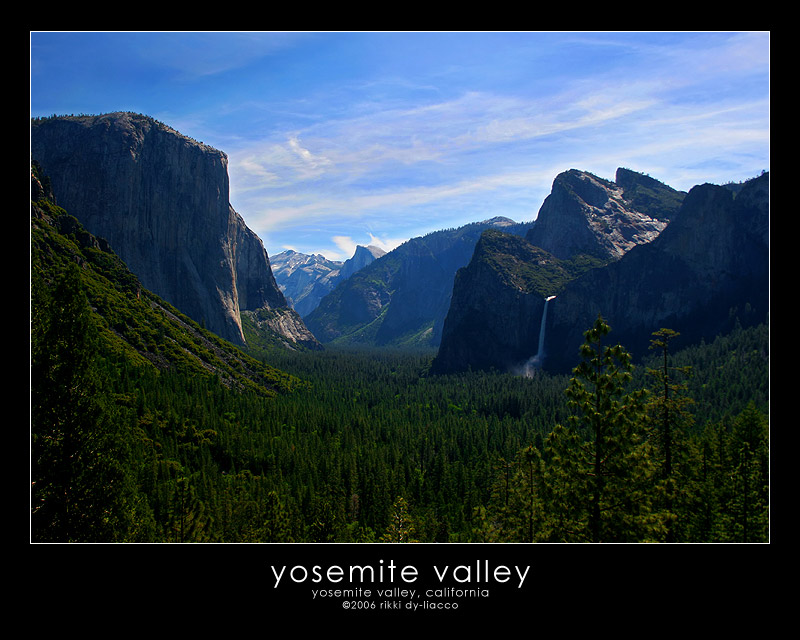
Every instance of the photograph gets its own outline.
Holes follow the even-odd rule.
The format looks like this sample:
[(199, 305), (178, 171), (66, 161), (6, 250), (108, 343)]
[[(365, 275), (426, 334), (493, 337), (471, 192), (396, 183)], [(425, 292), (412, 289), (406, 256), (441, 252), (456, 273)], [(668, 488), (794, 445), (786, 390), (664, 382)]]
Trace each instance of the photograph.
[(770, 31), (40, 31), (30, 30), (29, 548), (68, 563), (80, 554), (178, 563), (200, 579), (198, 561), (231, 563), (230, 578), (257, 574), (264, 597), (302, 605), (309, 615), (337, 612), (349, 619), (431, 618), (526, 609), (545, 581), (563, 580), (586, 560), (668, 563), (770, 547)]

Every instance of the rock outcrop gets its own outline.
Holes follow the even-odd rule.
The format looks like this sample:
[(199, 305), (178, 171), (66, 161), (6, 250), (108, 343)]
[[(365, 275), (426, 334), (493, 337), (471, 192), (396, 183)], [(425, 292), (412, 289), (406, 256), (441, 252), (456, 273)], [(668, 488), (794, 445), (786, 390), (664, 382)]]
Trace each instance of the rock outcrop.
[[(566, 217), (576, 226), (575, 239), (569, 237), (568, 226), (549, 225), (558, 231), (547, 237), (537, 223), (523, 244), (517, 239), (483, 238), (470, 265), (458, 274), (434, 372), (450, 372), (469, 368), (514, 371), (537, 352), (545, 298), (555, 294), (548, 307), (544, 368), (556, 372), (567, 372), (577, 364), (584, 332), (600, 314), (611, 324), (613, 341), (621, 343), (638, 358), (646, 354), (651, 333), (665, 326), (682, 334), (675, 347), (714, 337), (733, 328), (734, 323), (755, 324), (768, 318), (768, 225), (769, 191), (768, 173), (747, 183), (737, 195), (725, 186), (699, 185), (680, 198), (680, 208), (674, 209), (674, 194), (648, 202), (651, 209), (661, 208), (672, 221), (652, 240), (647, 234), (629, 236), (648, 239), (633, 246), (599, 241), (595, 224), (586, 224), (601, 207), (614, 219), (620, 218), (618, 207), (599, 196), (596, 181), (581, 179), (586, 190), (562, 201)], [(529, 242), (538, 237), (541, 243), (564, 255), (566, 245), (578, 254), (563, 260)], [(593, 254), (606, 259), (593, 265), (585, 256)], [(628, 189), (622, 189), (621, 200), (631, 205)], [(608, 236), (625, 239), (626, 234), (616, 229)], [(633, 214), (631, 228), (640, 229), (638, 216)], [(558, 185), (559, 194), (554, 201), (564, 197), (563, 185)], [(619, 249), (623, 250), (622, 257), (613, 259)], [(640, 192), (640, 205), (648, 199)]]
[(494, 230), (487, 230), (482, 234), (469, 265), (456, 272), (451, 303), (445, 322), (443, 338), (432, 369), (435, 374), (463, 370), (485, 370), (524, 362), (538, 350), (539, 325), (545, 298), (558, 288), (558, 283), (570, 278), (570, 270), (557, 258), (520, 237)]
[[(568, 259), (579, 253), (603, 258), (618, 259), (634, 246), (652, 241), (667, 226), (669, 209), (663, 206), (665, 193), (673, 204), (672, 213), (677, 209), (683, 194), (641, 174), (619, 169), (617, 182), (613, 183), (583, 171), (570, 170), (558, 175), (554, 181), (551, 192), (545, 200), (537, 216), (536, 223), (527, 236), (529, 242), (562, 259)], [(657, 192), (649, 202), (642, 184), (648, 185), (648, 190)]]
[[(289, 309), (274, 279), (263, 243), (230, 205), (226, 154), (185, 136), (150, 117), (129, 113), (115, 113), (96, 116), (60, 117), (32, 120), (30, 153), (50, 179), (59, 204), (76, 216), (90, 233), (104, 238), (146, 287), (224, 339), (244, 345), (241, 317), (242, 310)], [(299, 317), (294, 313), (295, 335), (308, 333)], [(313, 336), (306, 346), (318, 345)]]
[(349, 278), (357, 272), (370, 264), (387, 253), (384, 250), (378, 247), (372, 245), (366, 246), (358, 245), (352, 257), (344, 262), (337, 277), (334, 282), (334, 287), (340, 282)]
[(287, 250), (271, 256), (270, 263), (277, 283), (286, 298), (287, 302), (303, 317), (312, 311), (318, 306), (319, 302), (333, 287), (342, 266), (343, 262), (330, 260), (319, 254), (305, 254), (292, 250)]

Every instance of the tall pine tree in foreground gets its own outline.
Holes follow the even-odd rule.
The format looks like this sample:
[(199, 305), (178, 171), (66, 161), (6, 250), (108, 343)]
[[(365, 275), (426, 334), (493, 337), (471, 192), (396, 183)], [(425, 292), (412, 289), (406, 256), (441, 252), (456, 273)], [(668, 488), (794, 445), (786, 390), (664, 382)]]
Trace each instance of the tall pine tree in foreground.
[(581, 348), (582, 362), (575, 368), (566, 391), (571, 412), (566, 425), (557, 425), (547, 440), (544, 455), (546, 462), (547, 501), (552, 529), (551, 541), (588, 542), (635, 542), (661, 539), (664, 531), (663, 520), (654, 503), (654, 479), (657, 472), (651, 444), (647, 438), (644, 393), (627, 391), (632, 369), (630, 354), (620, 345), (606, 345), (604, 341), (611, 328), (599, 315), (594, 324), (585, 334), (585, 341)]
[(670, 329), (663, 328), (653, 333), (650, 348), (660, 354), (660, 366), (647, 369), (647, 374), (654, 379), (655, 385), (648, 407), (653, 427), (653, 439), (660, 468), (658, 485), (659, 491), (659, 504), (664, 513), (666, 530), (664, 541), (673, 542), (685, 539), (688, 516), (697, 506), (697, 495), (693, 488), (694, 471), (691, 465), (688, 432), (695, 420), (687, 408), (694, 402), (687, 395), (687, 385), (683, 382), (691, 373), (691, 368), (670, 366), (670, 342), (681, 334)]

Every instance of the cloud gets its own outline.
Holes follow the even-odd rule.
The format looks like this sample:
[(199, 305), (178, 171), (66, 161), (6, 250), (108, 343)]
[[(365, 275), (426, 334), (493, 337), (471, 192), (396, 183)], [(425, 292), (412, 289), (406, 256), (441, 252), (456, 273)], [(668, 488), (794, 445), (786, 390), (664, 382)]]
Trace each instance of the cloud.
[(151, 33), (34, 33), (31, 38), (32, 112), (94, 111), (119, 104), (154, 116), (186, 134), (215, 146), (228, 154), (231, 203), (257, 233), (270, 233), (278, 245), (328, 245), (338, 252), (366, 243), (394, 245), (399, 237), (498, 215), (532, 220), (558, 173), (573, 167), (611, 178), (618, 165), (642, 171), (683, 190), (700, 181), (739, 180), (769, 166), (769, 32), (474, 33), (383, 33), (155, 32)]
[(554, 136), (576, 135), (583, 129), (600, 127), (654, 109), (658, 100), (628, 86), (628, 95), (623, 86), (613, 92), (604, 87), (592, 93), (583, 92), (576, 97), (572, 91), (543, 98), (525, 98), (471, 91), (451, 100), (428, 104), (419, 107), (379, 109), (350, 118), (328, 120), (287, 135), (284, 142), (268, 141), (230, 153), (232, 170), (243, 172), (237, 187), (243, 190), (262, 188), (294, 188), (313, 187), (323, 198), (348, 189), (355, 193), (369, 182), (379, 198), (388, 185), (402, 180), (405, 186), (422, 190), (426, 187), (444, 189), (447, 182), (458, 188), (471, 176), (499, 172), (498, 159), (517, 172), (520, 154), (527, 154), (529, 163), (537, 163), (535, 143), (551, 144)]
[[(398, 223), (425, 229), (434, 222), (431, 213), (438, 205), (452, 212), (458, 209), (465, 223), (494, 208), (501, 215), (507, 205), (515, 214), (529, 206), (529, 214), (521, 219), (533, 219), (558, 172), (574, 167), (611, 178), (618, 165), (643, 171), (665, 181), (694, 179), (697, 175), (686, 168), (724, 155), (726, 171), (731, 171), (731, 162), (741, 162), (741, 172), (756, 171), (764, 167), (745, 168), (753, 157), (763, 156), (769, 142), (769, 98), (758, 75), (751, 92), (738, 85), (734, 60), (745, 61), (746, 72), (768, 70), (763, 34), (720, 34), (712, 38), (670, 34), (624, 38), (591, 35), (571, 37), (570, 46), (582, 43), (615, 51), (614, 63), (583, 73), (558, 57), (561, 71), (539, 90), (534, 77), (516, 87), (487, 85), (414, 94), (414, 101), (404, 102), (399, 93), (384, 102), (359, 87), (361, 100), (327, 115), (321, 109), (310, 124), (280, 131), (252, 145), (229, 152), (232, 189), (248, 222), (268, 232), (303, 223), (333, 221), (352, 227), (368, 219), (377, 236), (399, 236), (390, 229)], [(693, 185), (684, 183), (671, 185), (685, 190)], [(358, 237), (348, 230), (342, 237)]]
[(291, 150), (303, 163), (308, 169), (310, 173), (306, 173), (306, 176), (317, 174), (326, 167), (331, 166), (331, 161), (323, 156), (314, 154), (306, 148), (302, 147), (299, 140), (296, 136), (291, 136), (288, 141), (288, 145)]
[[(415, 223), (423, 229), (435, 223), (426, 207), (446, 202), (451, 209), (463, 208), (468, 215), (475, 202), (483, 203), (502, 202), (502, 191), (513, 192), (516, 198), (522, 193), (523, 201), (528, 201), (524, 193), (545, 193), (557, 173), (566, 168), (548, 163), (543, 166), (491, 175), (479, 175), (461, 180), (426, 186), (407, 186), (400, 184), (379, 191), (347, 192), (321, 197), (305, 194), (263, 194), (245, 200), (241, 211), (250, 226), (260, 233), (284, 229), (295, 225), (336, 220), (338, 224), (362, 225), (369, 220), (372, 227), (395, 226), (400, 222)], [(391, 239), (378, 231), (373, 237), (378, 247), (393, 246), (405, 240)], [(526, 219), (531, 219), (537, 211), (531, 203)], [(341, 237), (340, 243), (350, 238)]]
[(357, 244), (350, 236), (334, 236), (332, 240), (336, 246), (340, 249), (343, 255), (350, 257), (354, 254)]
[(408, 238), (396, 238), (386, 237), (380, 238), (369, 232), (370, 240), (368, 245), (376, 246), (388, 252), (399, 246), (408, 240)]
[(354, 240), (353, 237), (344, 235), (335, 235), (331, 239), (340, 252), (337, 254), (328, 249), (319, 251), (331, 259), (345, 260), (353, 256), (356, 250), (357, 246), (376, 246), (387, 252), (392, 250), (408, 240), (408, 238), (401, 238), (379, 237), (368, 231), (364, 236), (363, 240)]

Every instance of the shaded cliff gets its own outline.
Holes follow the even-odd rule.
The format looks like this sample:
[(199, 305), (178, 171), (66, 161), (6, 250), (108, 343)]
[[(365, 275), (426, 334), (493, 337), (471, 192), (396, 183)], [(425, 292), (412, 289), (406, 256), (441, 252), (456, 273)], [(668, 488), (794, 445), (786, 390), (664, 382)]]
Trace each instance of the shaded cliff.
[(226, 154), (185, 136), (147, 116), (129, 113), (115, 113), (96, 116), (56, 117), (31, 121), (31, 154), (50, 179), (59, 204), (76, 216), (91, 234), (105, 239), (145, 286), (218, 335), (238, 345), (245, 342), (240, 313), (268, 308), (284, 316), (284, 321), (294, 327), (289, 342), (313, 347), (318, 344), (294, 311), (289, 308), (274, 279), (263, 244), (230, 205)]
[(548, 369), (565, 371), (575, 364), (582, 333), (601, 313), (612, 328), (614, 341), (622, 344), (638, 358), (646, 353), (652, 332), (664, 327), (680, 332), (676, 347), (729, 332), (737, 323), (746, 326), (768, 321), (769, 303), (769, 173), (745, 183), (738, 195), (726, 187), (706, 184), (691, 189), (675, 219), (653, 243), (633, 249), (617, 262), (590, 272), (568, 284), (550, 307), (548, 325)]
[(636, 247), (649, 244), (665, 229), (686, 195), (642, 174), (621, 168), (614, 183), (585, 172), (572, 170), (561, 173), (554, 180), (552, 190), (542, 205), (535, 223), (524, 239), (485, 233), (469, 265), (457, 273), (450, 308), (446, 317), (440, 348), (433, 365), (435, 372), (459, 371), (467, 368), (513, 370), (521, 366), (539, 351), (539, 337), (546, 296), (559, 296), (549, 305), (547, 343), (550, 339), (552, 312), (569, 283), (587, 273), (619, 260)]
[(451, 303), (445, 324), (445, 332), (433, 368), (433, 373), (470, 369), (481, 370), (522, 364), (539, 350), (539, 330), (545, 299), (558, 291), (581, 270), (600, 264), (592, 260), (573, 262), (561, 260), (523, 238), (495, 230), (488, 230), (483, 232), (468, 266), (458, 270), (454, 283)]

